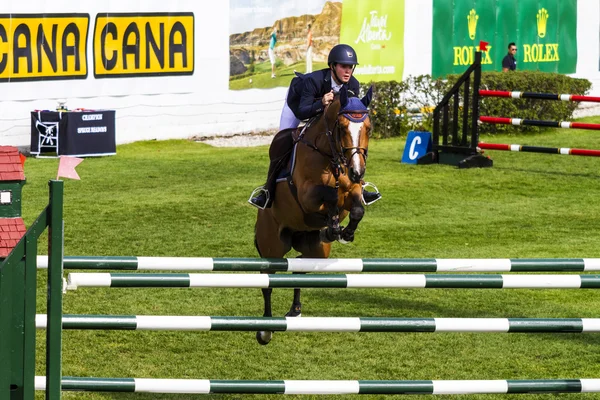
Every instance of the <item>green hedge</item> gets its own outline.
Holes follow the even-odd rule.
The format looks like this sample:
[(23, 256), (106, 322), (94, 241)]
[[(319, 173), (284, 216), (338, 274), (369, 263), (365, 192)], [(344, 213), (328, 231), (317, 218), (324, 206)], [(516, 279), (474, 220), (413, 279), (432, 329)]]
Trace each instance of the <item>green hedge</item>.
[[(432, 111), (435, 106), (461, 75), (450, 75), (447, 80), (433, 79), (428, 75), (407, 78), (401, 82), (376, 82), (363, 85), (364, 92), (372, 83), (375, 91), (374, 98), (370, 106), (374, 137), (382, 138), (405, 135), (409, 130), (432, 130)], [(572, 78), (561, 74), (527, 71), (509, 73), (495, 72), (482, 73), (481, 89), (564, 94), (588, 94), (592, 84), (586, 79)], [(565, 121), (571, 120), (578, 103), (546, 100), (495, 98), (480, 98), (480, 115), (529, 119)], [(492, 133), (518, 130), (532, 132), (539, 131), (539, 127), (483, 124), (479, 127), (481, 133)]]

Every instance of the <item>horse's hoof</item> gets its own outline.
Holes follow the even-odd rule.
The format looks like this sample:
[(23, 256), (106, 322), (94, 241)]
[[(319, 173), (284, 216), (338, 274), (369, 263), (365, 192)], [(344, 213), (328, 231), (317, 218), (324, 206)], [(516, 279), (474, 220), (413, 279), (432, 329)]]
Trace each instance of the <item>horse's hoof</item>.
[(343, 244), (348, 244), (354, 241), (354, 234), (353, 232), (351, 233), (346, 230), (344, 230), (340, 236), (339, 240), (337, 241)]
[(269, 344), (272, 339), (273, 333), (274, 332), (268, 331), (260, 331), (256, 332), (256, 339), (260, 345), (265, 345)]
[(288, 317), (301, 317), (301, 308), (299, 307), (291, 309), (290, 310), (285, 316)]

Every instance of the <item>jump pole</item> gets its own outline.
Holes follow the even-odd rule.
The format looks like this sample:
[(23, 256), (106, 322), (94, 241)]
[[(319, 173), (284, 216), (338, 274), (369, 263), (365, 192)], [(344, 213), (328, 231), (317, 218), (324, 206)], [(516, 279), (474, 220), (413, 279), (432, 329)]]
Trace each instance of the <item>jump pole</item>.
[[(211, 394), (274, 394), (307, 395), (358, 394), (370, 394), (374, 395), (391, 394), (401, 395), (408, 394), (500, 394), (523, 393), (571, 393), (600, 392), (600, 379), (564, 379), (542, 380), (431, 380), (409, 381), (396, 380), (390, 381), (356, 380), (283, 380), (265, 381), (189, 379), (99, 378), (63, 377), (61, 382), (62, 390), (69, 391), (168, 393)], [(46, 376), (35, 376), (35, 390), (44, 390), (46, 385)]]
[(306, 275), (274, 274), (194, 274), (172, 273), (157, 274), (135, 273), (69, 273), (66, 289), (73, 290), (83, 287), (142, 288), (347, 288), (449, 288), (490, 289), (600, 289), (600, 275), (532, 275), (510, 274), (340, 274)]
[[(481, 258), (459, 259), (429, 258), (365, 259), (348, 258), (344, 259), (326, 259), (294, 258), (284, 259), (185, 257), (148, 257), (126, 256), (64, 256), (63, 268), (71, 270), (164, 271), (247, 272), (307, 272), (318, 273), (361, 272), (498, 272), (521, 272), (600, 271), (600, 258)], [(47, 256), (37, 256), (37, 268), (47, 268)]]
[(507, 144), (485, 143), (480, 142), (478, 145), (479, 149), (508, 151), (519, 152), (525, 152), (540, 153), (553, 154), (568, 155), (585, 156), (600, 157), (600, 150), (579, 149), (567, 148), (556, 148), (533, 146), (514, 144)]
[[(448, 332), (494, 333), (600, 333), (600, 318), (428, 318), (341, 317), (230, 317), (196, 316), (86, 315), (65, 315), (62, 319), (62, 329), (79, 330), (115, 330), (188, 331), (254, 331), (259, 330), (285, 332)], [(48, 317), (44, 314), (37, 314), (36, 319), (36, 329), (46, 329)]]
[(479, 96), (484, 97), (500, 97), (517, 99), (526, 98), (530, 99), (555, 100), (577, 102), (600, 102), (600, 97), (566, 94), (555, 94), (531, 92), (509, 91), (483, 90), (479, 90)]
[(514, 118), (483, 116), (479, 116), (479, 121), (483, 123), (522, 126), (534, 126), (547, 127), (571, 129), (600, 130), (600, 124), (584, 123), (561, 121), (554, 121), (534, 120)]

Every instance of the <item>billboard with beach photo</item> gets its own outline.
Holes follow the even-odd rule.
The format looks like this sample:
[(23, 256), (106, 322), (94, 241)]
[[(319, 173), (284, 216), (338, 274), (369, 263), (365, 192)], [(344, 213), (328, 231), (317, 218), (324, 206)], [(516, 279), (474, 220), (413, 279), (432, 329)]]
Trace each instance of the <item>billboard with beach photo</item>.
[(338, 43), (347, 43), (356, 49), (360, 64), (354, 73), (360, 81), (385, 80), (402, 80), (404, 57), (404, 0), (345, 0), (341, 1), (313, 0), (292, 0), (284, 2), (276, 0), (230, 0), (229, 52), (230, 56), (229, 88), (233, 90), (262, 89), (288, 85), (297, 72), (303, 73), (327, 67), (327, 57), (330, 49)]

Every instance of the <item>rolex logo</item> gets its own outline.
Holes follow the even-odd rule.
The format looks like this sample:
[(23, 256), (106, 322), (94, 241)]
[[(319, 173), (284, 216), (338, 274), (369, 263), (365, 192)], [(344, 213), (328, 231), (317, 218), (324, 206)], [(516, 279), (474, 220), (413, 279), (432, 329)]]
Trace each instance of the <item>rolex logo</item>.
[(547, 22), (549, 15), (546, 9), (542, 8), (538, 11), (537, 16), (537, 23), (538, 35), (540, 38), (544, 38), (546, 34), (546, 30)]
[(479, 17), (476, 13), (475, 9), (472, 9), (467, 17), (468, 21), (468, 26), (469, 36), (471, 39), (475, 39), (476, 34), (477, 22)]

